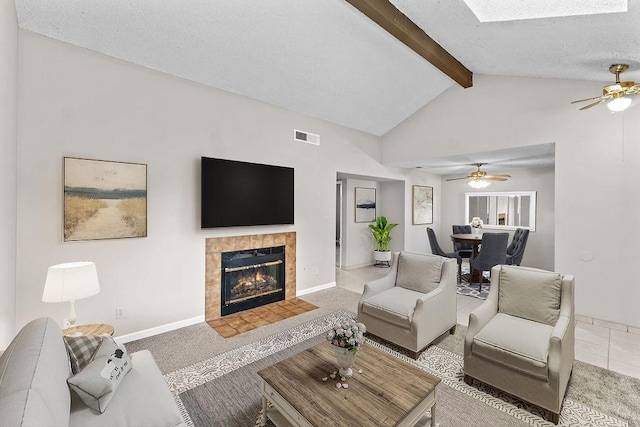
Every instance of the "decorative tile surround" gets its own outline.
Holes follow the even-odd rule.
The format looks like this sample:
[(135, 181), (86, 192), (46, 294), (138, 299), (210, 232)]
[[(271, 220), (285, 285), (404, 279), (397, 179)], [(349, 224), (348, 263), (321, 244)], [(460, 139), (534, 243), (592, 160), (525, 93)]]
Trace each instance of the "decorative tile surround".
[(206, 239), (205, 260), (205, 320), (209, 321), (221, 318), (221, 253), (225, 252), (281, 246), (285, 246), (286, 265), (285, 278), (285, 300), (296, 298), (296, 232), (291, 232), (282, 233), (223, 237)]

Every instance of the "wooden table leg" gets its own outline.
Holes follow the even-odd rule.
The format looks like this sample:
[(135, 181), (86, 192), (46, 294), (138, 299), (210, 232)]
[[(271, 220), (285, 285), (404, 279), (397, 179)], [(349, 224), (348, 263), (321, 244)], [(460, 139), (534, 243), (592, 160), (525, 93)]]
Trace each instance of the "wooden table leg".
[(263, 396), (262, 399), (262, 407), (263, 409), (261, 422), (261, 426), (266, 426), (267, 420), (267, 401), (266, 397)]
[[(481, 287), (482, 281), (482, 272), (475, 269), (470, 265), (470, 283), (469, 284), (479, 282)], [(479, 244), (473, 244), (472, 247), (472, 258), (476, 258), (477, 257), (479, 252), (478, 250)]]
[(435, 419), (436, 415), (436, 404), (435, 401), (433, 405), (431, 408), (431, 427), (436, 427), (436, 423)]

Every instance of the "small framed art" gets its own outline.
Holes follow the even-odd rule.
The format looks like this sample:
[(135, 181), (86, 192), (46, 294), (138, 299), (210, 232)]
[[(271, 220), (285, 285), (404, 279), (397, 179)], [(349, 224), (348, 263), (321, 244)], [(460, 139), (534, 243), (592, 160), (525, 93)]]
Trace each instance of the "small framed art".
[(413, 209), (413, 225), (428, 224), (433, 224), (433, 187), (416, 185), (413, 185), (412, 191)]

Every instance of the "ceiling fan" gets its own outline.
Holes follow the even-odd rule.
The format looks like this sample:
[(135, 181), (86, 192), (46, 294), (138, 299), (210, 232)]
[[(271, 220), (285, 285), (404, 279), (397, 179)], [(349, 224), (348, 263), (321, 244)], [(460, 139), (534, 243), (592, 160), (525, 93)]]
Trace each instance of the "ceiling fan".
[(640, 93), (640, 85), (632, 81), (628, 81), (620, 82), (620, 74), (627, 70), (629, 66), (625, 64), (614, 64), (609, 67), (609, 71), (616, 76), (616, 80), (615, 84), (609, 85), (603, 87), (603, 95), (574, 101), (570, 104), (588, 101), (596, 101), (579, 109), (584, 110), (608, 101), (607, 107), (613, 112), (619, 112), (625, 110), (631, 103), (631, 99), (627, 95), (635, 95)]
[(480, 169), (483, 163), (474, 163), (478, 170), (472, 172), (465, 177), (447, 179), (446, 181), (452, 181), (456, 180), (467, 179), (470, 186), (474, 188), (483, 188), (487, 187), (490, 183), (490, 181), (505, 181), (511, 176), (506, 174), (496, 175), (490, 175)]

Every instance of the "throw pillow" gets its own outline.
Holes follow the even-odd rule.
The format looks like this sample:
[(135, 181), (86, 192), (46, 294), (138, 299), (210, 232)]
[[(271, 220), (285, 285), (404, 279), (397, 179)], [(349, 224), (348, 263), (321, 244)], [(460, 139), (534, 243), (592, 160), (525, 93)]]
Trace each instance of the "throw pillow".
[(559, 318), (561, 296), (561, 274), (532, 268), (509, 266), (502, 266), (499, 275), (499, 281), (498, 312), (554, 326)]
[(77, 374), (92, 360), (95, 353), (102, 341), (102, 337), (95, 335), (81, 336), (64, 336), (63, 339), (68, 353), (71, 366), (71, 370), (73, 374)]
[(123, 347), (119, 347), (111, 337), (103, 337), (102, 342), (96, 351), (93, 360), (80, 372), (67, 380), (70, 388), (76, 392), (86, 405), (102, 413), (103, 413), (126, 375), (132, 368), (132, 363), (130, 358), (126, 353)]
[(428, 254), (421, 254), (406, 252), (401, 252), (398, 259), (396, 286), (415, 291), (424, 293), (428, 293), (435, 289), (439, 286), (443, 261), (442, 257)]

